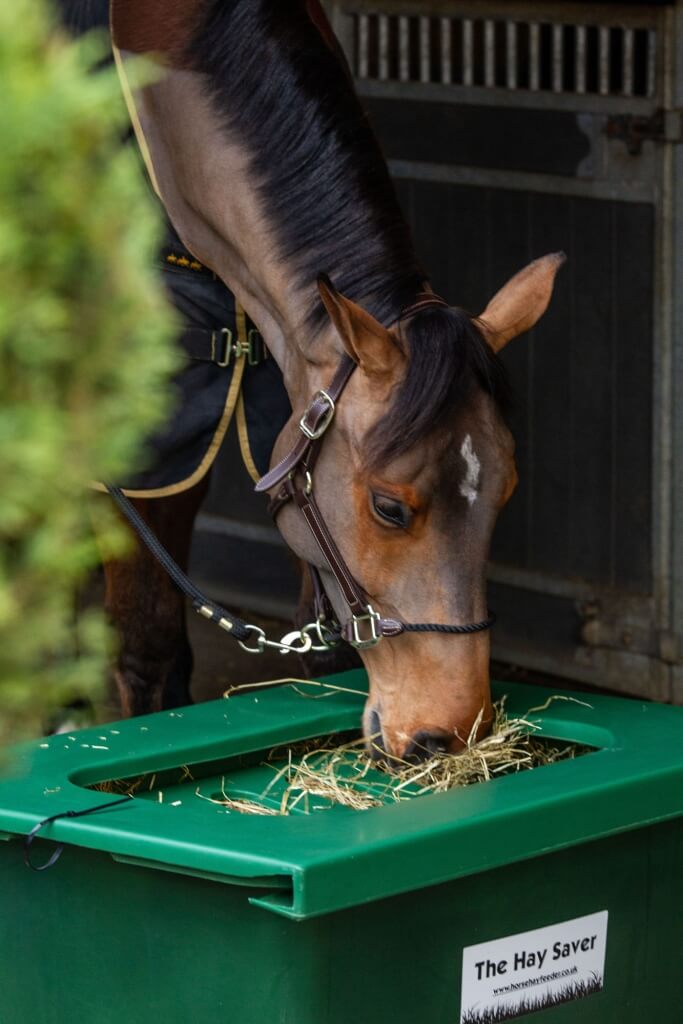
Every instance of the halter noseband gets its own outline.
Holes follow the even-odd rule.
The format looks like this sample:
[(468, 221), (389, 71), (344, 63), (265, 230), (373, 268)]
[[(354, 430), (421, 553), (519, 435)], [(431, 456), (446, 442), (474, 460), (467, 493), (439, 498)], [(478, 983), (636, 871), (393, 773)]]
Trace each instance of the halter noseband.
[[(333, 641), (340, 637), (358, 649), (374, 646), (383, 637), (395, 637), (407, 632), (435, 632), (458, 635), (468, 635), (489, 629), (495, 623), (495, 616), (490, 610), (487, 618), (479, 622), (460, 625), (450, 625), (431, 623), (406, 623), (398, 619), (384, 618), (374, 610), (363, 590), (350, 571), (330, 532), (317, 504), (313, 491), (313, 471), (321, 450), (325, 434), (334, 417), (336, 406), (357, 365), (348, 355), (344, 354), (329, 386), (316, 392), (299, 422), (301, 435), (289, 453), (256, 484), (256, 492), (263, 492), (280, 487), (270, 501), (270, 511), (274, 518), (290, 500), (298, 506), (351, 612), (350, 618), (341, 627), (333, 623), (333, 613), (317, 569), (310, 564), (319, 637), (323, 647), (330, 645), (325, 642), (326, 635)], [(400, 321), (430, 307), (447, 307), (448, 303), (432, 293), (424, 293), (400, 314)]]

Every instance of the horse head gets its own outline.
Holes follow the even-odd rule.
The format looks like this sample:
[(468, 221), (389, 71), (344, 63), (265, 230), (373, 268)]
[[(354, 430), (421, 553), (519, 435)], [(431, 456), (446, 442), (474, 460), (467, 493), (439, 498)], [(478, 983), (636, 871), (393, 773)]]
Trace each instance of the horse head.
[[(536, 260), (506, 284), (477, 319), (428, 297), (388, 328), (324, 280), (320, 282), (321, 297), (333, 326), (328, 363), (320, 371), (320, 381), (344, 351), (358, 366), (338, 403), (308, 486), (314, 487), (320, 513), (370, 606), (383, 618), (405, 623), (444, 624), (483, 623), (487, 618), (486, 569), (490, 540), (498, 514), (513, 492), (517, 481), (513, 439), (505, 423), (506, 379), (496, 354), (510, 339), (532, 327), (547, 308), (562, 253)], [(419, 629), (358, 647), (371, 681), (363, 728), (373, 750), (404, 758), (439, 749), (457, 751), (473, 732), (481, 735), (490, 724), (489, 631), (481, 629), (456, 635), (437, 629)], [(281, 509), (277, 522), (291, 549), (318, 569), (340, 623), (350, 617), (344, 594), (296, 506)], [(276, 457), (287, 450), (301, 414), (301, 403), (296, 403), (295, 414), (276, 447)]]

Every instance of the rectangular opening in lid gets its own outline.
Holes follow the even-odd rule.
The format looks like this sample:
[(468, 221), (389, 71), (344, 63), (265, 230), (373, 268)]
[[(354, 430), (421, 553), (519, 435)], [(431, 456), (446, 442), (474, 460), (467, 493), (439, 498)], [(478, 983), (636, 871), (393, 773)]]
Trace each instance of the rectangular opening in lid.
[(156, 802), (173, 807), (184, 805), (201, 806), (208, 814), (303, 815), (325, 811), (334, 813), (363, 811), (444, 792), (460, 786), (491, 784), (507, 775), (550, 767), (557, 763), (590, 753), (597, 747), (537, 734), (537, 726), (526, 718), (508, 717), (502, 700), (495, 707), (495, 720), (491, 733), (478, 743), (470, 742), (460, 755), (425, 754), (423, 761), (415, 763), (369, 755), (364, 738), (357, 732), (342, 731), (321, 737), (297, 738), (286, 744), (208, 762), (177, 767), (119, 779), (106, 779), (90, 784), (90, 788), (116, 793), (127, 793), (137, 799)]

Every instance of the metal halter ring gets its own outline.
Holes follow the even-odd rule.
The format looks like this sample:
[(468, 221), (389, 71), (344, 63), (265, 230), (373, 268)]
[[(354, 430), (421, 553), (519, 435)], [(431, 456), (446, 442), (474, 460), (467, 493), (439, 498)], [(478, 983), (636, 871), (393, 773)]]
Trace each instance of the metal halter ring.
[(325, 623), (321, 616), (315, 622), (304, 626), (301, 632), (310, 638), (314, 635), (317, 639), (317, 642), (312, 639), (310, 650), (316, 652), (322, 652), (330, 650), (338, 646), (340, 642), (340, 638), (336, 638), (331, 630), (328, 627), (327, 632), (330, 639), (326, 639), (325, 632)]

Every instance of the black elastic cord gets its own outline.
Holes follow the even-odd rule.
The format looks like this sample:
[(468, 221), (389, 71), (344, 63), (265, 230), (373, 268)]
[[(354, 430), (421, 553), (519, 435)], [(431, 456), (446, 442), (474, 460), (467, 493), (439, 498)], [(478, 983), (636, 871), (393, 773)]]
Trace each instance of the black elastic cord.
[(44, 819), (33, 827), (29, 833), (25, 836), (23, 844), (23, 857), (25, 865), (32, 870), (38, 872), (46, 870), (54, 866), (59, 859), (64, 849), (64, 844), (58, 844), (48, 860), (43, 865), (36, 865), (31, 862), (30, 852), (33, 841), (41, 830), (50, 823), (61, 818), (75, 818), (88, 815), (104, 809), (116, 806), (129, 801), (132, 797), (126, 796), (121, 799), (84, 810), (78, 811), (71, 810), (53, 815)]
[(477, 623), (461, 625), (452, 625), (424, 623), (420, 623), (403, 624), (404, 632), (434, 632), (464, 635), (471, 634), (486, 630), (495, 624), (497, 616), (493, 611), (488, 610), (488, 618)]
[(120, 488), (106, 485), (109, 493), (145, 545), (165, 570), (179, 589), (189, 598), (195, 611), (205, 614), (204, 609), (210, 612), (211, 620), (217, 622), (225, 620), (233, 626), (228, 632), (239, 641), (247, 641), (252, 635), (252, 631), (244, 621), (232, 615), (220, 605), (206, 597), (192, 582), (170, 555)]

